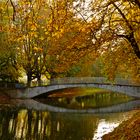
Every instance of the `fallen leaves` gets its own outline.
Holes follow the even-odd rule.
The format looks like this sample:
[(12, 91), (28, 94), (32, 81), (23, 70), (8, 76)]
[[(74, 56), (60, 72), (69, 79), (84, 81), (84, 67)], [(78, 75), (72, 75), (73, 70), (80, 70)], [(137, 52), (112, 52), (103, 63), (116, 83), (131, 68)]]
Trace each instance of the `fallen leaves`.
[(137, 112), (133, 117), (119, 125), (119, 127), (118, 127), (112, 132), (103, 136), (103, 140), (140, 140), (140, 110), (135, 111)]

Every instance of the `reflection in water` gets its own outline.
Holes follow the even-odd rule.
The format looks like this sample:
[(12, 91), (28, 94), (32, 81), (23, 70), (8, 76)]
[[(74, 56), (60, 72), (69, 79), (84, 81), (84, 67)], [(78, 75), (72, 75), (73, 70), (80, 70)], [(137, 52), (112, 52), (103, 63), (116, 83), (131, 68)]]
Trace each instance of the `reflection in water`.
[(85, 109), (94, 108), (105, 107), (115, 105), (133, 100), (133, 98), (122, 94), (111, 92), (106, 92), (104, 93), (96, 93), (89, 95), (80, 96), (74, 97), (76, 96), (68, 97), (51, 97), (44, 99), (45, 98), (36, 99), (36, 100), (45, 104), (48, 104), (53, 106), (69, 108), (70, 109)]
[(106, 122), (106, 120), (105, 119), (101, 119), (99, 122), (98, 126), (95, 132), (95, 134), (93, 138), (93, 140), (98, 140), (96, 139), (100, 140), (102, 136), (108, 133), (113, 131), (115, 127), (116, 127), (121, 123), (119, 122), (113, 122), (109, 123), (111, 122)]
[[(118, 111), (130, 110), (140, 105), (138, 101), (133, 101), (129, 103), (128, 101), (133, 99), (126, 96), (109, 92), (98, 94), (94, 93), (92, 96), (91, 94), (87, 96), (84, 94), (82, 92), (80, 96), (79, 92), (77, 97), (77, 93), (73, 93), (71, 89), (71, 93), (66, 99), (66, 96), (56, 97), (50, 97), (42, 101), (44, 104), (38, 102), (33, 100), (17, 100), (13, 101), (16, 105), (17, 108), (12, 108), (4, 107), (0, 106), (0, 140), (100, 140), (103, 135), (111, 131), (116, 127), (123, 121), (132, 115), (133, 115), (133, 112), (127, 112), (115, 113), (103, 114), (106, 112), (112, 112), (114, 109)], [(101, 114), (93, 114), (93, 112), (100, 113)], [(127, 104), (119, 104), (125, 102)]]
[(100, 138), (103, 134), (107, 132), (112, 130), (112, 128), (117, 126), (120, 122), (132, 115), (132, 114), (125, 112), (127, 113), (113, 113), (108, 115), (106, 114), (102, 114), (98, 115), (92, 114), (62, 113), (56, 113), (45, 111), (39, 111), (23, 109), (10, 109), (6, 108), (0, 110), (0, 140), (14, 140), (12, 139), (20, 140), (18, 139), (27, 140), (94, 140), (98, 137)]

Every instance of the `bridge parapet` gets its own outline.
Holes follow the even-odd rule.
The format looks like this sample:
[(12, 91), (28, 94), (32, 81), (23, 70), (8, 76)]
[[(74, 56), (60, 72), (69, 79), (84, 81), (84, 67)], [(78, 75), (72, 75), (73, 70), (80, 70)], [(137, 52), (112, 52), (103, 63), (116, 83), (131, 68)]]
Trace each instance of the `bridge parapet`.
[(19, 83), (5, 82), (0, 81), (0, 89), (19, 89), (27, 87), (26, 86), (26, 85)]
[(68, 88), (81, 87), (85, 87), (85, 88), (89, 87), (105, 89), (110, 90), (116, 92), (123, 93), (129, 96), (140, 98), (140, 84), (127, 79), (126, 80), (122, 79), (115, 79), (114, 82), (110, 81), (105, 78), (101, 77), (75, 77), (65, 77), (67, 78), (63, 78), (51, 79), (50, 84), (44, 84), (40, 86), (28, 87), (23, 88), (7, 89), (4, 92), (12, 98), (32, 98), (38, 96), (42, 94), (46, 94), (49, 92), (56, 90)]
[(103, 77), (67, 77), (63, 78), (59, 78), (51, 79), (50, 84), (51, 85), (67, 84), (77, 84), (79, 83), (82, 84), (80, 83), (87, 84), (85, 83), (89, 84), (87, 83), (102, 84), (106, 84), (119, 85), (136, 86), (140, 86), (140, 83), (136, 82), (135, 80), (127, 79), (117, 78), (113, 81), (109, 81), (107, 78)]

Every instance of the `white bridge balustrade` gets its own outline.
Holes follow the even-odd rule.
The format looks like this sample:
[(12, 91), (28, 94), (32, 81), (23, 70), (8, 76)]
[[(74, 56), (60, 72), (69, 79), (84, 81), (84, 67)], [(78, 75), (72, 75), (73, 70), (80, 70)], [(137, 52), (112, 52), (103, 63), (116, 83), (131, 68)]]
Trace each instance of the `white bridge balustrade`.
[(66, 77), (64, 78), (55, 78), (50, 80), (50, 84), (52, 85), (67, 84), (79, 84), (77, 83), (81, 84), (84, 83), (82, 84), (86, 83), (84, 84), (88, 83), (89, 85), (89, 83), (100, 84), (105, 84), (120, 85), (140, 86), (140, 82), (139, 84), (138, 82), (134, 80), (128, 79), (117, 78), (112, 81), (111, 81), (104, 77)]
[(113, 81), (110, 81), (103, 77), (64, 77), (66, 78), (61, 78), (51, 79), (49, 84), (46, 85), (42, 84), (42, 86), (29, 87), (21, 88), (10, 89), (3, 91), (12, 98), (32, 98), (38, 96), (42, 94), (48, 94), (48, 92), (61, 89), (77, 87), (94, 87), (99, 88), (106, 89), (117, 92), (126, 94), (126, 95), (138, 98), (140, 98), (140, 83), (137, 82), (133, 80), (133, 81), (130, 79), (125, 79), (117, 78)]

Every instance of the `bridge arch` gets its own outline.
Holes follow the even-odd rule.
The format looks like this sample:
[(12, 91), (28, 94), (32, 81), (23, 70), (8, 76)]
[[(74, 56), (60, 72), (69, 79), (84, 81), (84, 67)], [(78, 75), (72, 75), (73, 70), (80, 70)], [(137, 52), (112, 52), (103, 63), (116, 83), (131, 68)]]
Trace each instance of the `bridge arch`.
[(99, 88), (106, 89), (117, 92), (122, 93), (123, 93), (129, 96), (136, 97), (140, 98), (140, 87), (139, 83), (135, 83), (130, 80), (119, 79), (115, 79), (115, 80), (113, 83), (109, 81), (102, 77), (94, 78), (96, 77), (79, 77), (75, 78), (75, 77), (70, 78), (66, 77), (68, 78), (63, 78), (53, 79), (51, 80), (49, 85), (36, 87), (28, 87), (20, 89), (16, 89), (8, 90), (7, 93), (10, 97), (15, 98), (32, 98), (42, 94), (45, 93), (47, 94), (48, 92), (60, 89), (70, 88), (77, 87), (94, 87)]

